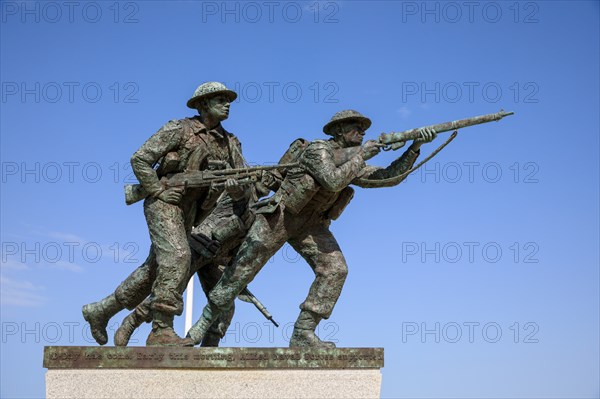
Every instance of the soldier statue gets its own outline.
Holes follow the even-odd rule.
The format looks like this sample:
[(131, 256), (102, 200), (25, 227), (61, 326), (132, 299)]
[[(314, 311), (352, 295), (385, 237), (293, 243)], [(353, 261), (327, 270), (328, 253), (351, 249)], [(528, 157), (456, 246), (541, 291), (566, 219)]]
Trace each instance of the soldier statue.
[[(398, 184), (401, 180), (393, 179), (409, 170), (419, 155), (421, 144), (434, 140), (436, 132), (430, 129), (423, 129), (419, 138), (415, 139), (407, 151), (385, 169), (366, 165), (365, 161), (376, 155), (382, 147), (375, 141), (368, 141), (361, 146), (366, 131), (372, 123), (368, 118), (353, 110), (345, 110), (335, 114), (322, 130), (333, 138), (327, 140), (317, 140), (309, 144), (302, 140), (295, 141), (285, 155), (289, 158), (297, 157), (300, 165), (289, 170), (275, 195), (256, 204), (256, 218), (231, 265), (226, 267), (222, 277), (209, 294), (209, 302), (205, 307), (200, 318), (188, 333), (184, 345), (191, 346), (199, 344), (216, 318), (228, 309), (244, 287), (250, 282), (273, 255), (287, 242), (304, 258), (316, 275), (306, 299), (300, 306), (301, 310), (290, 341), (290, 347), (314, 347), (329, 348), (334, 347), (334, 343), (321, 341), (314, 332), (320, 320), (329, 318), (341, 292), (348, 270), (344, 257), (337, 242), (329, 229), (331, 221), (337, 219), (352, 198), (354, 190), (348, 185), (352, 184), (360, 187), (381, 187)], [(405, 145), (396, 143), (396, 148)]]
[[(198, 110), (199, 116), (170, 121), (144, 143), (130, 160), (135, 174), (148, 195), (144, 202), (144, 211), (152, 243), (148, 259), (117, 287), (115, 292), (98, 302), (85, 305), (82, 310), (84, 317), (90, 324), (93, 337), (102, 345), (108, 341), (106, 327), (110, 318), (124, 308), (133, 309), (150, 294), (151, 315), (136, 315), (142, 318), (152, 318), (152, 330), (146, 342), (148, 346), (181, 345), (181, 339), (173, 330), (173, 316), (182, 314), (183, 306), (182, 294), (189, 278), (192, 255), (188, 241), (192, 227), (207, 217), (215, 207), (219, 198), (227, 204), (244, 201), (249, 197), (248, 191), (231, 178), (225, 183), (225, 190), (230, 199), (223, 199), (223, 188), (194, 188), (184, 191), (178, 188), (165, 188), (160, 183), (161, 177), (180, 172), (209, 169), (209, 165), (220, 164), (235, 168), (246, 166), (238, 139), (221, 126), (221, 122), (228, 118), (230, 104), (238, 95), (219, 82), (208, 82), (199, 86), (187, 104), (189, 108)], [(206, 290), (217, 281), (214, 277), (202, 283)], [(116, 341), (127, 343), (129, 336)]]

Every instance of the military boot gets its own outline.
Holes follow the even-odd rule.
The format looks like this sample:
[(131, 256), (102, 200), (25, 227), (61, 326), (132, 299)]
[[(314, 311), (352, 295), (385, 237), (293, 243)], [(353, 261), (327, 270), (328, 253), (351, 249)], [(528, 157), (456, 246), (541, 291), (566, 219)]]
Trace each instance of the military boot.
[(148, 346), (184, 346), (184, 340), (176, 334), (173, 328), (173, 315), (154, 311), (153, 318), (152, 330), (147, 339), (146, 344)]
[(209, 332), (208, 331), (202, 340), (200, 347), (218, 347), (221, 339), (220, 335), (214, 332)]
[(136, 329), (140, 326), (146, 321), (147, 321), (148, 315), (144, 314), (136, 307), (123, 321), (120, 326), (117, 330), (114, 336), (114, 342), (115, 346), (127, 346), (130, 339)]
[(119, 302), (113, 293), (100, 301), (88, 304), (83, 306), (82, 311), (83, 317), (90, 325), (92, 335), (98, 344), (103, 345), (107, 343), (108, 339), (106, 328), (109, 321), (113, 316), (124, 308)]
[(322, 341), (315, 333), (315, 329), (322, 318), (310, 311), (306, 310), (302, 310), (294, 326), (294, 330), (289, 345), (291, 347), (302, 347), (321, 348), (326, 349), (331, 348), (335, 348), (335, 343), (328, 341)]
[(217, 314), (212, 314), (214, 313), (210, 305), (206, 305), (204, 309), (201, 317), (191, 328), (188, 332), (186, 338), (186, 346), (192, 346), (200, 344), (203, 340), (213, 322), (218, 316)]

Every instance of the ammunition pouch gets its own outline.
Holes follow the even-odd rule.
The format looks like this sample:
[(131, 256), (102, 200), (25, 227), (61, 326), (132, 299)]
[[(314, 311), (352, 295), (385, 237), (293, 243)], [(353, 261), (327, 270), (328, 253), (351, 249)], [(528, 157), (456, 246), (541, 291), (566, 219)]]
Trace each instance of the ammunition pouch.
[(214, 239), (220, 242), (225, 242), (231, 239), (242, 236), (246, 233), (246, 228), (244, 224), (238, 216), (234, 215), (229, 217), (222, 219), (213, 230), (212, 235)]
[(219, 241), (212, 239), (201, 233), (192, 233), (189, 238), (189, 242), (191, 249), (201, 256), (206, 259), (210, 259), (214, 257), (220, 249), (221, 245)]
[(282, 192), (283, 197), (282, 200), (286, 210), (293, 214), (298, 214), (308, 203), (314, 196), (319, 189), (319, 186), (312, 177), (301, 168), (294, 168), (293, 170), (289, 171), (278, 192)]
[(159, 161), (159, 165), (157, 169), (157, 175), (160, 177), (170, 174), (179, 172), (180, 157), (177, 152), (173, 151), (168, 153)]
[(337, 220), (341, 215), (347, 206), (351, 201), (354, 195), (355, 190), (351, 187), (346, 187), (340, 192), (338, 197), (330, 208), (326, 212), (326, 217), (331, 220)]

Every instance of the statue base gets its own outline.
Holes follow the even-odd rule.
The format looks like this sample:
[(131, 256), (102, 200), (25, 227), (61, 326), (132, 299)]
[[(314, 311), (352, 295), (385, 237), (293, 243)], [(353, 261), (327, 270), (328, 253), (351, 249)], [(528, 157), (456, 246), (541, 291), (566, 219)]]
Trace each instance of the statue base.
[(383, 365), (383, 348), (371, 348), (299, 349), (295, 348), (195, 348), (151, 347), (44, 347), (44, 367), (48, 368), (46, 375), (46, 398), (146, 398), (150, 397), (173, 398), (271, 398), (380, 398), (381, 376), (380, 369)]

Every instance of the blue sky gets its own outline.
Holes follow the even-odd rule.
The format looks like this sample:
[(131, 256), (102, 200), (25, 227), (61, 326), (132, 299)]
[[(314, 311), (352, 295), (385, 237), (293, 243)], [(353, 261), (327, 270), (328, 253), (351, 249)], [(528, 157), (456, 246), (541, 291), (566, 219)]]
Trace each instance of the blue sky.
[[(42, 397), (44, 393), (43, 345), (92, 345), (80, 312), (82, 305), (105, 296), (145, 258), (150, 244), (141, 205), (124, 206), (122, 185), (131, 181), (130, 155), (166, 121), (193, 115), (184, 105), (199, 83), (211, 80), (223, 81), (240, 93), (224, 126), (240, 138), (247, 160), (258, 165), (275, 162), (295, 138), (322, 139), (321, 127), (340, 109), (357, 109), (374, 120), (367, 137), (506, 109), (516, 113), (500, 122), (462, 130), (451, 145), (397, 188), (357, 191), (352, 204), (332, 227), (351, 269), (342, 295), (331, 318), (321, 324), (321, 335), (348, 347), (385, 347), (382, 397), (598, 397), (599, 391), (599, 2), (409, 2), (405, 1), (237, 2), (1, 2), (1, 244), (1, 397)], [(287, 338), (312, 279), (310, 268), (287, 245), (270, 261), (250, 287), (283, 326), (273, 331), (250, 305), (240, 304), (224, 346), (287, 346)], [(382, 153), (370, 163), (385, 166), (400, 153)], [(197, 318), (205, 300), (198, 291), (193, 305)], [(133, 338), (142, 346), (149, 331), (147, 325)], [(112, 331), (126, 314), (114, 317)], [(434, 149), (433, 144), (423, 147), (423, 155)], [(175, 321), (182, 334), (183, 319)]]

